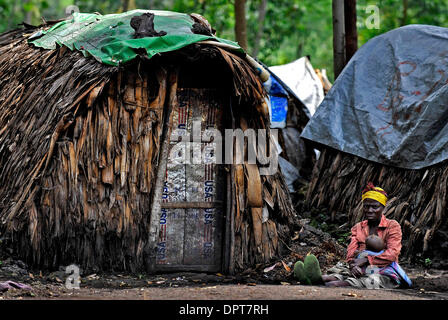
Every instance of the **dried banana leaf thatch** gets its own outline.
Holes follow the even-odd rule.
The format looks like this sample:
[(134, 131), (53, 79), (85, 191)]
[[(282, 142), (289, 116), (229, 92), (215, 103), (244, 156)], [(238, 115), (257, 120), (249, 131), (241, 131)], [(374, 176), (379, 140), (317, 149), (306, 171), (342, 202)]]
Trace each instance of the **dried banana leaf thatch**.
[(410, 170), (387, 166), (365, 160), (358, 157), (326, 148), (322, 153), (314, 168), (312, 180), (309, 187), (305, 206), (327, 210), (333, 217), (338, 213), (346, 213), (349, 224), (353, 225), (363, 219), (362, 210), (361, 193), (366, 184), (370, 181), (386, 190), (390, 198), (384, 211), (386, 217), (397, 220), (403, 228), (403, 244), (402, 255), (412, 260), (419, 254), (426, 253), (431, 250), (431, 242), (436, 231), (442, 226), (447, 224), (447, 206), (448, 169), (446, 162), (421, 170)]
[[(136, 270), (144, 268), (149, 258), (150, 218), (157, 168), (159, 161), (163, 121), (170, 91), (169, 79), (173, 60), (166, 64), (162, 58), (154, 61), (133, 63), (123, 68), (107, 66), (63, 47), (55, 50), (38, 49), (27, 44), (27, 37), (37, 30), (15, 30), (0, 36), (0, 181), (0, 234), (14, 251), (29, 263), (42, 268), (52, 268), (73, 263), (81, 265), (84, 270)], [(258, 165), (231, 165), (232, 219), (231, 270), (240, 270), (253, 263), (267, 262), (281, 252), (281, 242), (287, 242), (294, 223), (295, 213), (282, 175), (260, 176)], [(195, 48), (212, 55), (231, 70), (232, 76), (229, 82), (229, 91), (232, 95), (235, 128), (244, 128), (241, 123), (255, 129), (268, 128), (268, 115), (263, 102), (264, 93), (260, 82), (244, 59), (232, 53), (205, 45), (195, 45), (185, 49)]]

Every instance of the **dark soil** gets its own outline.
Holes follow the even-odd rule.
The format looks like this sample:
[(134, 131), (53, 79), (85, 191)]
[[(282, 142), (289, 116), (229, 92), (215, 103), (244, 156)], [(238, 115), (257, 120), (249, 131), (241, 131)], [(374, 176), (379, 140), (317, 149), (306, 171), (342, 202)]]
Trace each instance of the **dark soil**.
[[(316, 299), (338, 299), (349, 296), (354, 292), (354, 288), (346, 288), (340, 292), (320, 286), (316, 287), (302, 286), (293, 276), (293, 267), (295, 262), (303, 259), (309, 253), (317, 256), (323, 272), (345, 258), (346, 249), (328, 234), (308, 224), (303, 220), (301, 229), (296, 232), (286, 252), (282, 258), (271, 263), (257, 265), (233, 276), (220, 274), (212, 274), (187, 272), (151, 275), (145, 274), (127, 274), (115, 273), (81, 274), (81, 291), (77, 290), (76, 294), (65, 286), (68, 275), (62, 266), (59, 271), (51, 272), (44, 272), (29, 269), (23, 261), (2, 257), (0, 265), (0, 282), (9, 280), (30, 285), (33, 289), (29, 291), (13, 289), (0, 293), (0, 299), (50, 299), (54, 298), (87, 297), (91, 299), (117, 298), (121, 299), (138, 298), (142, 294), (137, 291), (147, 292), (158, 292), (164, 296), (169, 293), (160, 289), (176, 288), (190, 290), (217, 286), (230, 292), (235, 288), (235, 295), (243, 287), (262, 287), (272, 285), (282, 288), (286, 286), (297, 286), (299, 292), (304, 292), (304, 299), (310, 299), (314, 294)], [(403, 262), (402, 266), (407, 272), (414, 284), (413, 289), (403, 290), (396, 290), (396, 296), (388, 290), (386, 296), (390, 299), (405, 299), (407, 295), (412, 298), (439, 299), (448, 299), (448, 271), (421, 268), (421, 266), (410, 265)], [(365, 299), (375, 299), (380, 298), (381, 294), (367, 293), (361, 290), (352, 296)], [(278, 299), (274, 294), (262, 293), (255, 289), (251, 291), (255, 297)], [(220, 289), (216, 289), (218, 298)], [(296, 293), (294, 297), (301, 299)], [(199, 298), (202, 291), (198, 291)]]
[(426, 291), (444, 292), (448, 293), (448, 273), (435, 278), (426, 278), (423, 276), (418, 276), (417, 278), (413, 279), (413, 284), (415, 288), (418, 288), (423, 289)]

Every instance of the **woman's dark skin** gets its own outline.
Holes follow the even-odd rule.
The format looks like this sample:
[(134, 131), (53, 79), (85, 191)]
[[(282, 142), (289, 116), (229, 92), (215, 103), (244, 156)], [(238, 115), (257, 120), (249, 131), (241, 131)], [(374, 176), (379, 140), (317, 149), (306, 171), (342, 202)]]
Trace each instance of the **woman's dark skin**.
[[(364, 218), (368, 221), (369, 231), (369, 235), (373, 234), (377, 235), (378, 226), (381, 220), (382, 213), (384, 209), (383, 205), (377, 201), (372, 199), (365, 199), (363, 202), (363, 208)], [(361, 268), (369, 263), (368, 258), (362, 258), (360, 259), (355, 259), (350, 263), (349, 267), (352, 273), (356, 277), (360, 277), (364, 274)], [(322, 278), (326, 286), (331, 287), (335, 287), (350, 286), (349, 282), (343, 280), (339, 280), (335, 277), (330, 275), (323, 275)]]
[[(383, 205), (377, 201), (372, 199), (365, 199), (363, 202), (363, 206), (364, 218), (368, 221), (369, 231), (369, 235), (373, 234), (377, 235), (378, 226), (381, 220), (382, 213), (384, 209)], [(361, 268), (369, 263), (368, 258), (363, 258), (359, 259), (355, 259), (351, 262), (349, 267), (352, 272), (354, 276), (359, 277), (363, 275), (363, 273)]]

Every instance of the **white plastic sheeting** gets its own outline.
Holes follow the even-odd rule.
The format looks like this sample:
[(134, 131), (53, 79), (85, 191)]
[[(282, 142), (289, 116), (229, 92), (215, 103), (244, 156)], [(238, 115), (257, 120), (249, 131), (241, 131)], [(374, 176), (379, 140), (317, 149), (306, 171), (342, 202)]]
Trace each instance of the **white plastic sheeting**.
[(306, 106), (312, 116), (324, 98), (324, 92), (322, 84), (318, 76), (314, 70), (308, 58), (306, 56), (287, 64), (269, 67), (269, 70), (281, 79), (296, 95)]

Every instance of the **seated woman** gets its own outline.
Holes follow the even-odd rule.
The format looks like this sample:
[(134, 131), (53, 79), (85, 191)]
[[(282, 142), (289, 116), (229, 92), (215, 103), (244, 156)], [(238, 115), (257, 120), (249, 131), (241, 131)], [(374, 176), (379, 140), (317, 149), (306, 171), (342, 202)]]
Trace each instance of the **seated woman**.
[(398, 259), (401, 249), (402, 234), (400, 225), (397, 221), (386, 218), (383, 213), (387, 200), (387, 195), (383, 189), (375, 187), (370, 182), (362, 193), (363, 209), (365, 220), (358, 223), (351, 229), (351, 241), (347, 249), (346, 261), (338, 263), (327, 271), (330, 274), (320, 276), (320, 271), (316, 257), (307, 257), (303, 268), (301, 262), (297, 262), (296, 274), (306, 283), (307, 274), (314, 279), (311, 284), (325, 283), (326, 286), (334, 287), (339, 286), (352, 286), (360, 288), (396, 288), (400, 286), (411, 286), (411, 281), (398, 264)]
[[(362, 196), (364, 216), (366, 220), (357, 223), (352, 229), (351, 241), (347, 249), (347, 256), (346, 263), (339, 263), (334, 267), (327, 271), (331, 274), (322, 276), (326, 286), (352, 286), (362, 288), (396, 288), (400, 286), (411, 286), (412, 283), (405, 273), (398, 264), (398, 259), (401, 249), (401, 242), (402, 234), (400, 225), (397, 221), (386, 218), (383, 213), (387, 200), (387, 194), (383, 189), (376, 187), (370, 182), (363, 192)], [(361, 255), (357, 254), (361, 251)]]

